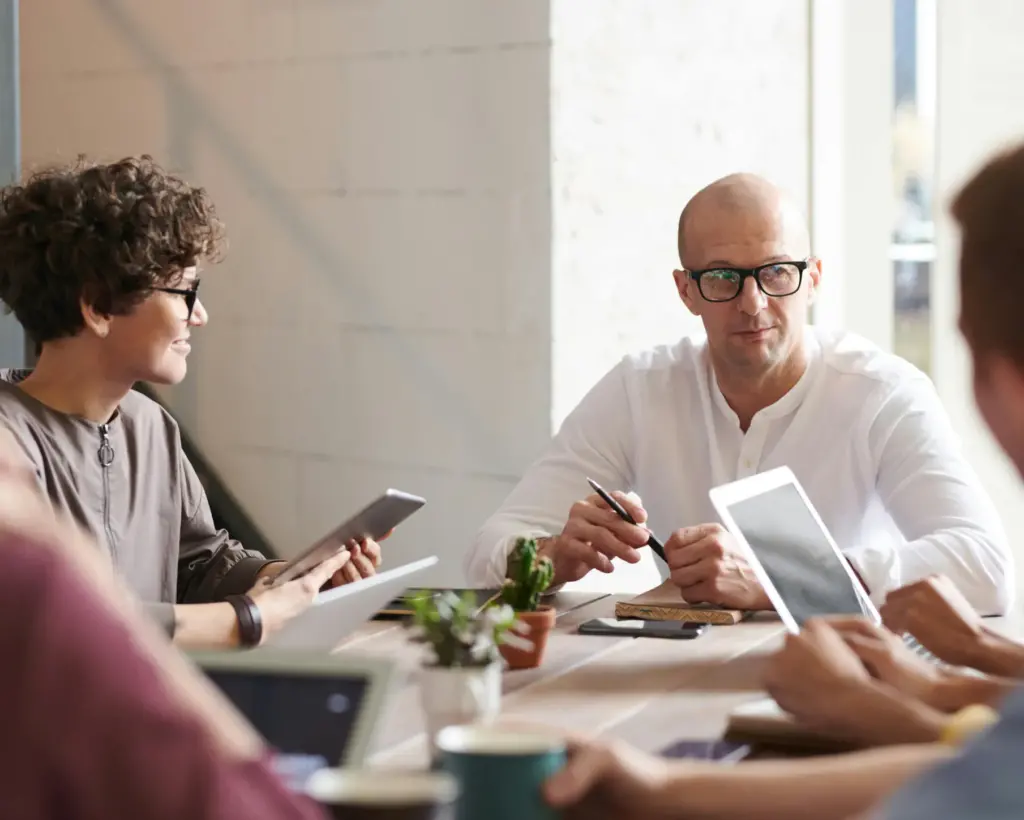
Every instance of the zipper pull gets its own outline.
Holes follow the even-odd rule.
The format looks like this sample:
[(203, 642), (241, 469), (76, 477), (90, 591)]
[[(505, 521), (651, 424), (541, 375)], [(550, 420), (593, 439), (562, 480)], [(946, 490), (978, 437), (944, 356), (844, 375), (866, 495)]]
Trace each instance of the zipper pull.
[(113, 462), (114, 456), (114, 450), (110, 442), (109, 435), (109, 424), (100, 424), (101, 442), (97, 455), (100, 463), (105, 469)]

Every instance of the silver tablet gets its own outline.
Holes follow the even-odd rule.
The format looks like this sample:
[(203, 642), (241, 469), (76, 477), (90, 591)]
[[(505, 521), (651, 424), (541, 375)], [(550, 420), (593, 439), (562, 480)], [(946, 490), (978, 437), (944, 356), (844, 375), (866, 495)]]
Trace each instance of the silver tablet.
[(338, 548), (354, 539), (368, 538), (381, 539), (399, 524), (427, 503), (424, 498), (393, 489), (387, 491), (346, 521), (320, 539), (296, 558), (292, 559), (274, 579), (272, 586), (277, 586), (304, 575), (336, 552)]

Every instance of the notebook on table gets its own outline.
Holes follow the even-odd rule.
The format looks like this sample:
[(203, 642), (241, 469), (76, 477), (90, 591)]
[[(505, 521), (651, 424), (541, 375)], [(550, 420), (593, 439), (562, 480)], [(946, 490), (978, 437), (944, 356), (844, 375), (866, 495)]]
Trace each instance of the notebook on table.
[(617, 602), (615, 608), (616, 617), (668, 621), (685, 621), (725, 625), (736, 624), (750, 616), (750, 611), (730, 609), (715, 605), (690, 603), (684, 600), (678, 587), (669, 579), (662, 584), (631, 599)]

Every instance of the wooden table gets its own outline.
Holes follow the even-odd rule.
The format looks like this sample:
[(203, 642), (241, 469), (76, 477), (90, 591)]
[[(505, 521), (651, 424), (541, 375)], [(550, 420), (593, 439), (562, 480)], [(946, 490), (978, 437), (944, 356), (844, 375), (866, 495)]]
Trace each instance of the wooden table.
[[(759, 686), (763, 657), (777, 647), (785, 629), (773, 614), (732, 626), (716, 626), (694, 641), (583, 635), (574, 632), (578, 624), (593, 617), (614, 617), (615, 596), (578, 592), (553, 595), (559, 616), (540, 669), (505, 672), (501, 719), (552, 727), (569, 732), (599, 733), (617, 737), (655, 753), (678, 740), (720, 737), (729, 711), (741, 702), (765, 696)], [(371, 764), (390, 766), (417, 766), (426, 763), (427, 753), (416, 675), (424, 648), (410, 642), (401, 623), (374, 620), (337, 650), (386, 657), (398, 663), (400, 682), (380, 721)]]

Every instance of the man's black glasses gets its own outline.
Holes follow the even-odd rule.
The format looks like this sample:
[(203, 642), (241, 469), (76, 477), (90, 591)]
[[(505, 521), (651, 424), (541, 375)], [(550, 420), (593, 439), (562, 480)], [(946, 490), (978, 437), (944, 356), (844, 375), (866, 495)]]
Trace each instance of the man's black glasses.
[(782, 297), (791, 295), (799, 290), (802, 283), (802, 277), (809, 264), (808, 260), (793, 261), (775, 262), (749, 269), (739, 268), (713, 268), (695, 271), (687, 271), (688, 275), (697, 282), (700, 293), (705, 300), (713, 302), (726, 302), (736, 298), (742, 291), (746, 278), (754, 278), (760, 290), (769, 297)]
[(186, 321), (190, 322), (197, 299), (200, 282), (197, 278), (191, 288), (152, 287), (152, 290), (183, 296), (188, 310)]

